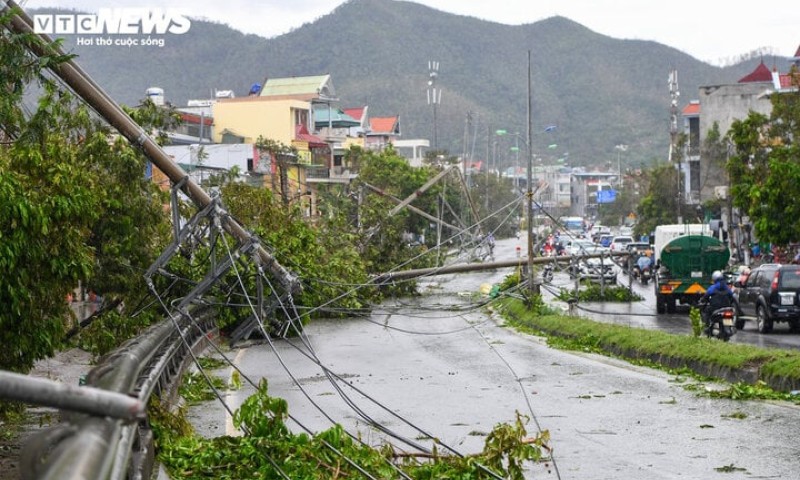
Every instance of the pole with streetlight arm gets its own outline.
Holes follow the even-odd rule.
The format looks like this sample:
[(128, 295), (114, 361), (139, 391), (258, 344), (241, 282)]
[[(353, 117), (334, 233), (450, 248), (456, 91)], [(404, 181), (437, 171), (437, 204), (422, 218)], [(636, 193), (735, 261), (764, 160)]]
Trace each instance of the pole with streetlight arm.
[(533, 259), (534, 255), (533, 240), (533, 197), (532, 182), (533, 176), (532, 171), (533, 167), (532, 138), (532, 105), (531, 82), (531, 51), (528, 50), (527, 55), (528, 59), (527, 82), (527, 125), (528, 165), (526, 178), (527, 182), (527, 190), (526, 194), (527, 200), (527, 241), (529, 297), (529, 305), (533, 305), (533, 301), (534, 295), (540, 295), (538, 285), (534, 282)]

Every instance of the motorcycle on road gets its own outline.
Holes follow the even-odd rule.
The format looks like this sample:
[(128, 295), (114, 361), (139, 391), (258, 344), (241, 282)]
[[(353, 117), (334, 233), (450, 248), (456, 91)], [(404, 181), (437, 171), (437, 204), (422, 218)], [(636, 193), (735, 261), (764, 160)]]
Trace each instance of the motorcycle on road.
[[(704, 320), (704, 334), (710, 338), (717, 338), (726, 343), (736, 332), (735, 322), (736, 320), (736, 307), (730, 306), (715, 309), (709, 313), (703, 314)], [(708, 303), (699, 303), (697, 308), (704, 310)]]
[(647, 285), (651, 279), (652, 275), (652, 268), (650, 267), (646, 267), (640, 272), (638, 277), (642, 285)]
[(553, 269), (553, 265), (551, 264), (547, 264), (543, 267), (542, 276), (542, 280), (546, 283), (551, 283), (553, 279), (554, 274)]

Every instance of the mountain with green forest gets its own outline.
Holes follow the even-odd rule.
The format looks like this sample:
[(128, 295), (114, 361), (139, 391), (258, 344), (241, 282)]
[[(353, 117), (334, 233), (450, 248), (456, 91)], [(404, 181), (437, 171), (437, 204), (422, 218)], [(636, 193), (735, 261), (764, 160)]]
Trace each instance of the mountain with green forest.
[[(65, 48), (78, 55), (77, 61), (115, 99), (130, 106), (137, 103), (151, 85), (164, 88), (168, 100), (179, 107), (189, 99), (209, 98), (214, 90), (234, 90), (237, 96), (245, 96), (252, 85), (270, 77), (330, 74), (343, 107), (368, 105), (371, 116), (400, 115), (402, 138), (433, 138), (433, 107), (427, 103), (428, 61), (440, 62), (436, 84), (443, 92), (436, 111), (438, 147), (458, 156), (466, 150), (477, 160), (496, 155), (503, 162), (512, 162), (510, 150), (519, 137), (489, 135), (499, 129), (525, 137), (527, 127), (528, 79), (528, 50), (531, 57), (531, 97), (534, 152), (550, 162), (563, 157), (572, 165), (616, 164), (619, 144), (629, 145), (623, 161), (631, 166), (667, 157), (669, 137), (669, 72), (675, 68), (679, 74), (682, 107), (697, 96), (698, 86), (733, 83), (757, 67), (758, 57), (724, 68), (704, 63), (679, 50), (653, 41), (615, 39), (595, 32), (567, 18), (554, 17), (531, 24), (511, 26), (443, 12), (411, 2), (391, 0), (351, 0), (317, 20), (273, 39), (244, 34), (222, 24), (194, 19), (186, 35), (163, 35), (164, 47), (76, 45), (77, 35), (65, 36)], [(764, 59), (784, 70), (789, 59)], [(547, 125), (558, 125), (554, 131), (544, 133)], [(524, 143), (517, 143), (524, 157)]]

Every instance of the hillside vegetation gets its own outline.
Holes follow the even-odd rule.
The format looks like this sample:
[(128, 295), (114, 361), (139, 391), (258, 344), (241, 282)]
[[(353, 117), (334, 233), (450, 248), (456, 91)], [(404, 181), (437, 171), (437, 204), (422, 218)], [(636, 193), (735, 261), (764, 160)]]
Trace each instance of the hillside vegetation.
[[(438, 85), (444, 90), (437, 114), (439, 146), (459, 155), (463, 150), (467, 112), (472, 112), (477, 133), (468, 142), (475, 159), (485, 158), (494, 138), (487, 140), (487, 133), (498, 129), (526, 133), (527, 51), (532, 53), (533, 127), (536, 132), (546, 125), (557, 124), (557, 131), (534, 138), (534, 152), (550, 155), (550, 159), (567, 156), (572, 165), (616, 164), (615, 144), (629, 144), (626, 161), (633, 165), (667, 156), (669, 108), (667, 76), (673, 67), (680, 73), (681, 106), (697, 96), (698, 86), (735, 82), (757, 66), (757, 59), (724, 68), (709, 65), (671, 47), (651, 41), (616, 39), (596, 33), (561, 16), (526, 25), (510, 26), (437, 11), (415, 3), (389, 0), (351, 0), (320, 19), (273, 39), (244, 34), (220, 24), (194, 19), (188, 34), (164, 36), (164, 47), (121, 47), (75, 46), (75, 35), (65, 37), (65, 47), (79, 55), (78, 62), (118, 101), (135, 105), (149, 86), (161, 86), (174, 104), (181, 105), (189, 98), (208, 98), (214, 89), (232, 89), (242, 97), (252, 85), (270, 77), (330, 73), (343, 106), (369, 105), (372, 116), (400, 115), (403, 138), (432, 138), (433, 115), (426, 96), (429, 59), (440, 62)], [(498, 140), (499, 161), (510, 160), (511, 136)], [(765, 59), (769, 63), (784, 67), (786, 59)], [(549, 144), (558, 144), (558, 150), (547, 150)]]

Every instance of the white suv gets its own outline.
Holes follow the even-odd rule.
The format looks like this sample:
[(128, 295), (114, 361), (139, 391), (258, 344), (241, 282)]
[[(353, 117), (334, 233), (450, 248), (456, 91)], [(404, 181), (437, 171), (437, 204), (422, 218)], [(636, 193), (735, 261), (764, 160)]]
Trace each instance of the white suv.
[(611, 252), (619, 252), (624, 251), (627, 244), (633, 242), (633, 238), (630, 236), (615, 236), (612, 240), (610, 247)]

